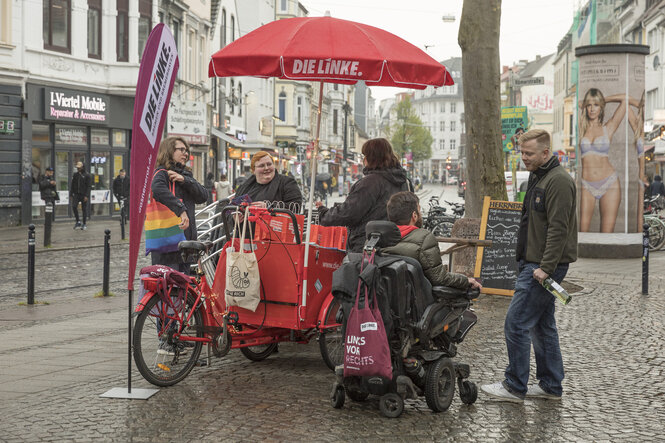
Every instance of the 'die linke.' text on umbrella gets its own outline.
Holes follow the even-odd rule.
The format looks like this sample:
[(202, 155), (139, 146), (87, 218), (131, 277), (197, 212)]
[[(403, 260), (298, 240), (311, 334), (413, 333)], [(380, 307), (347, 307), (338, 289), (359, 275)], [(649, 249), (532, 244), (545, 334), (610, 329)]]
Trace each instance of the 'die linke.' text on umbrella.
[(315, 59), (296, 59), (293, 61), (292, 74), (331, 74), (346, 75), (361, 76), (363, 72), (358, 72), (359, 61), (354, 61), (340, 60), (322, 59), (318, 60), (318, 67)]

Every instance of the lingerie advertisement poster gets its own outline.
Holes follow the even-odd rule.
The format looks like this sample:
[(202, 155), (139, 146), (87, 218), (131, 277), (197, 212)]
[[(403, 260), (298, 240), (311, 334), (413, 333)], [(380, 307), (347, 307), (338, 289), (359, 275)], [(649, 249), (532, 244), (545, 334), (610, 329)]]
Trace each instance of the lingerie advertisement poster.
[(646, 181), (644, 160), (645, 56), (650, 51), (647, 45), (595, 45), (575, 48), (578, 61), (577, 155), (578, 219), (580, 233), (633, 234), (642, 232), (642, 207), (644, 188)]

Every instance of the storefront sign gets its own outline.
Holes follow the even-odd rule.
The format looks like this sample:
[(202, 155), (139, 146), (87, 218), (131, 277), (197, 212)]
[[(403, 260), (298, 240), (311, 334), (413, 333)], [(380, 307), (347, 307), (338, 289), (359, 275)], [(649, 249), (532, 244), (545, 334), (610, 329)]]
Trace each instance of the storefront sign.
[(62, 89), (57, 89), (44, 87), (44, 119), (65, 122), (90, 123), (107, 125), (110, 111), (109, 106), (109, 97), (105, 95)]
[(201, 102), (174, 99), (170, 102), (168, 113), (168, 136), (181, 136), (191, 144), (203, 145), (208, 144), (207, 114), (205, 104)]
[(229, 158), (234, 159), (241, 159), (242, 157), (242, 149), (238, 148), (228, 148), (228, 152)]
[(87, 145), (87, 130), (84, 128), (76, 128), (68, 127), (62, 128), (56, 127), (55, 134), (55, 140), (58, 145), (62, 144), (71, 145), (80, 145), (82, 146)]

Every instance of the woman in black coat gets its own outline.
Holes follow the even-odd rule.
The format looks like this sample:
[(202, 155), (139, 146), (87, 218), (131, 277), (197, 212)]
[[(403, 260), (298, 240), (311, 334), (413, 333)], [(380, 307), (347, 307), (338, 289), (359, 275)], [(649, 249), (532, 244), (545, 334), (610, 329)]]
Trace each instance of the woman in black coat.
[(265, 206), (265, 202), (271, 203), (275, 202), (279, 202), (283, 203), (285, 209), (289, 209), (295, 213), (299, 213), (303, 201), (302, 194), (298, 185), (293, 177), (288, 176), (277, 173), (273, 160), (269, 153), (264, 151), (259, 151), (252, 156), (251, 163), (251, 171), (253, 175), (249, 176), (236, 190), (236, 196), (249, 195), (253, 202), (260, 206)]
[[(161, 142), (157, 158), (157, 165), (151, 187), (155, 200), (169, 208), (174, 214), (181, 218), (180, 228), (182, 229), (187, 240), (195, 240), (197, 236), (195, 213), (195, 205), (205, 203), (208, 196), (208, 190), (194, 179), (190, 169), (186, 166), (190, 153), (189, 145), (185, 140), (179, 137), (168, 137)], [(165, 253), (151, 252), (152, 265), (160, 264), (168, 266), (185, 273), (190, 274), (190, 263), (184, 263), (179, 251)], [(175, 195), (170, 191), (171, 183), (175, 183)]]
[(361, 252), (365, 239), (365, 226), (367, 222), (375, 220), (387, 220), (386, 203), (393, 194), (402, 191), (413, 191), (413, 186), (407, 178), (405, 170), (400, 166), (399, 161), (388, 140), (384, 138), (377, 138), (366, 141), (362, 148), (364, 167), (363, 171), (364, 177), (352, 185), (349, 194), (344, 202), (329, 209), (318, 202), (320, 222), (324, 226), (346, 226), (348, 229), (347, 252)]

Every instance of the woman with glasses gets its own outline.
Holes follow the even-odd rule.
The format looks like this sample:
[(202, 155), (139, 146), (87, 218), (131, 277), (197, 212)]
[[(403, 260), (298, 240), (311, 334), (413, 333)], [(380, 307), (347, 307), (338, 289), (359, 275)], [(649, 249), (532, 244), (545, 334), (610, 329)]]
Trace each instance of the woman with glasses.
[[(181, 137), (168, 137), (161, 142), (156, 160), (157, 166), (154, 173), (151, 188), (155, 200), (167, 207), (182, 220), (179, 226), (183, 231), (187, 240), (197, 240), (195, 213), (195, 205), (205, 203), (208, 197), (208, 190), (194, 179), (190, 168), (186, 166), (190, 155), (189, 144)], [(179, 251), (165, 253), (151, 252), (152, 265), (160, 264), (166, 265), (186, 274), (190, 274), (190, 264), (183, 261)], [(170, 191), (173, 186), (174, 192)]]
[(265, 202), (276, 204), (295, 213), (299, 213), (303, 198), (299, 186), (293, 177), (277, 173), (273, 160), (269, 153), (264, 151), (259, 151), (252, 156), (250, 167), (252, 175), (239, 186), (236, 190), (236, 196), (249, 195), (252, 201), (261, 206), (265, 206)]

